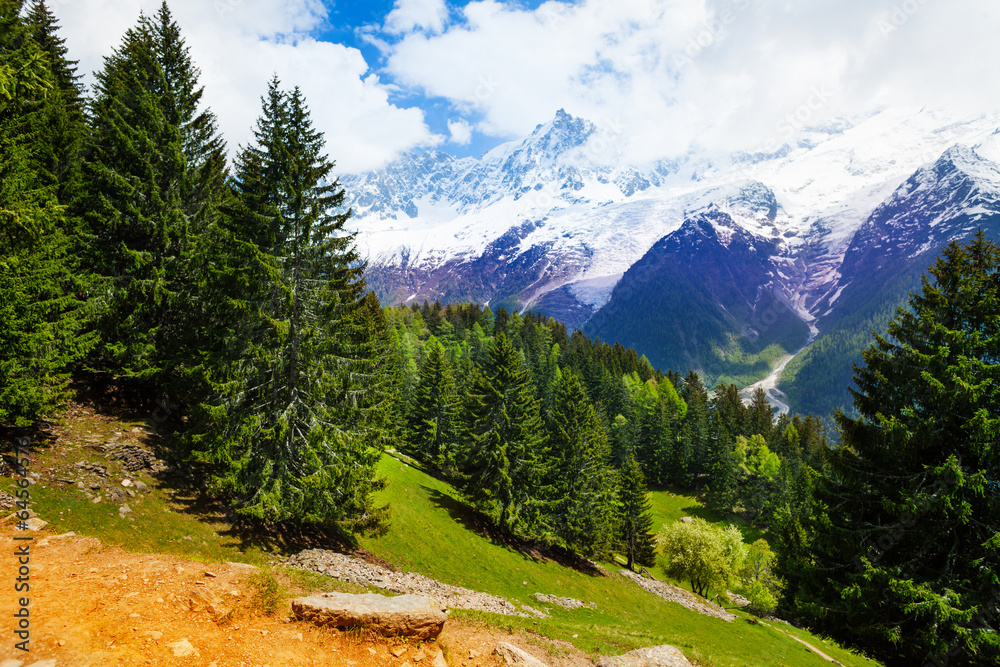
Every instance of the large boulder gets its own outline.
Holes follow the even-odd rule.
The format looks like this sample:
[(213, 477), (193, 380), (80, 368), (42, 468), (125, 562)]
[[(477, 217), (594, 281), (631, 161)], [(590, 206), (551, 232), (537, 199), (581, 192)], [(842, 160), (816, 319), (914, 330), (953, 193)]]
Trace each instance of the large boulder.
[(321, 626), (342, 628), (355, 627), (365, 627), (385, 636), (402, 636), (426, 639), (436, 638), (441, 632), (447, 617), (445, 608), (431, 598), (415, 595), (405, 595), (390, 597), (374, 594), (326, 593), (320, 596), (297, 598), (292, 601), (292, 611), (297, 618)]
[(639, 649), (620, 656), (602, 658), (597, 664), (597, 667), (692, 667), (692, 665), (680, 650), (670, 645), (662, 645)]
[(513, 645), (506, 642), (499, 642), (495, 649), (496, 653), (504, 660), (504, 664), (510, 667), (547, 667), (545, 664), (533, 656)]

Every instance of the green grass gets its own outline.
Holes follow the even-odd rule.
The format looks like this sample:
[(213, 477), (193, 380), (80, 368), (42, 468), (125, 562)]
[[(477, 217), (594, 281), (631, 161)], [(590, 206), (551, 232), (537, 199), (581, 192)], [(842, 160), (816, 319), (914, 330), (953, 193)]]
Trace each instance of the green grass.
[[(521, 604), (544, 607), (530, 596), (537, 591), (596, 603), (597, 609), (565, 610), (559, 607), (546, 608), (553, 618), (540, 620), (503, 617), (468, 611), (455, 611), (455, 617), (488, 620), (503, 627), (533, 630), (551, 638), (569, 641), (586, 652), (612, 655), (649, 645), (673, 644), (701, 664), (722, 667), (727, 665), (801, 667), (829, 664), (774, 628), (750, 624), (743, 616), (731, 623), (701, 615), (665, 601), (620, 578), (593, 576), (560, 566), (552, 561), (527, 555), (490, 540), (475, 531), (465, 508), (458, 502), (451, 487), (402, 462), (386, 456), (379, 470), (389, 481), (380, 498), (392, 506), (392, 526), (385, 537), (362, 539), (362, 546), (402, 569), (417, 571), (448, 583), (498, 595)], [(693, 498), (654, 492), (654, 512), (658, 522), (681, 518), (699, 507)], [(845, 665), (856, 666), (875, 664), (805, 633), (801, 636)]]
[[(516, 603), (544, 609), (552, 618), (536, 620), (457, 610), (452, 614), (458, 618), (513, 630), (526, 630), (552, 639), (565, 640), (590, 653), (613, 655), (644, 646), (672, 643), (697, 664), (705, 666), (821, 667), (827, 663), (773, 627), (749, 624), (744, 616), (731, 623), (704, 616), (660, 599), (619, 576), (595, 576), (567, 568), (537, 554), (528, 555), (483, 536), (474, 517), (458, 500), (451, 486), (387, 455), (379, 467), (389, 483), (379, 498), (391, 506), (391, 528), (382, 538), (362, 538), (359, 545), (404, 570), (416, 571), (448, 583), (502, 596)], [(80, 489), (53, 481), (83, 459), (105, 464), (119, 483), (125, 473), (92, 447), (64, 444), (37, 448), (31, 469), (42, 473), (42, 481), (32, 486), (32, 508), (58, 532), (72, 531), (130, 551), (172, 554), (206, 562), (243, 561), (267, 567), (265, 550), (274, 550), (274, 543), (263, 537), (248, 542), (246, 535), (237, 535), (217, 506), (192, 493), (171, 488), (146, 475), (128, 475), (145, 482), (151, 491), (138, 497), (123, 499), (134, 511), (125, 518), (118, 516), (118, 503), (91, 503)], [(693, 497), (657, 488), (651, 495), (656, 528), (687, 515), (716, 520)], [(363, 592), (361, 588), (310, 573), (280, 569), (276, 571), (286, 593), (327, 590)], [(850, 667), (876, 665), (805, 632), (784, 627)], [(597, 609), (568, 610), (543, 605), (530, 596), (537, 591), (596, 603)], [(96, 422), (86, 432), (104, 435)]]

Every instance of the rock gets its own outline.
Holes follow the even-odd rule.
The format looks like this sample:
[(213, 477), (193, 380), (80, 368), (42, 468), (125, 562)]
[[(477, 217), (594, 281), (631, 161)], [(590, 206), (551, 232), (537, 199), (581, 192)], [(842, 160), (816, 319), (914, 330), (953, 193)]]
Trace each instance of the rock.
[(250, 564), (245, 563), (233, 562), (225, 562), (231, 569), (251, 571), (255, 571), (259, 569), (255, 566)]
[(144, 636), (149, 636), (152, 640), (157, 640), (162, 639), (163, 633), (159, 631), (148, 631), (144, 632)]
[(691, 523), (693, 522), (693, 518), (691, 517), (683, 517), (679, 520), (683, 523)]
[(110, 458), (114, 460), (118, 460), (122, 462), (122, 466), (129, 472), (136, 472), (143, 469), (149, 468), (153, 468), (157, 461), (155, 455), (139, 446), (130, 443), (121, 445), (114, 446), (111, 450)]
[(680, 650), (672, 646), (665, 645), (639, 649), (620, 656), (602, 658), (597, 664), (597, 667), (692, 667), (692, 665)]
[(148, 492), (148, 487), (145, 483), (140, 480), (133, 480), (133, 486), (137, 492), (144, 493)]
[(418, 651), (413, 657), (414, 662), (420, 662), (426, 658), (426, 654), (422, 646)]
[(585, 607), (596, 608), (596, 604), (592, 603), (586, 603), (575, 599), (555, 596), (541, 593), (536, 593), (532, 596), (540, 602), (551, 604), (556, 604), (567, 609), (575, 609)]
[(23, 661), (18, 660), (14, 659), (7, 659), (0, 662), (0, 667), (20, 667), (24, 664)]
[(25, 667), (57, 667), (57, 661), (54, 659), (46, 659), (30, 663), (32, 664), (25, 665)]
[(407, 651), (407, 647), (403, 646), (394, 647), (390, 652), (394, 657), (398, 658), (402, 656)]
[(432, 599), (424, 596), (406, 595), (390, 598), (375, 594), (356, 595), (340, 593), (327, 593), (322, 595), (297, 598), (292, 601), (292, 610), (296, 618), (307, 621), (319, 626), (341, 627), (364, 626), (384, 636), (407, 636), (422, 639), (436, 638), (441, 632), (447, 617), (444, 607)]
[(442, 650), (438, 649), (431, 664), (434, 667), (449, 667), (447, 662), (444, 656)]
[(132, 481), (130, 479), (126, 478), (120, 484), (124, 487), (129, 487), (133, 485)]
[(496, 645), (495, 651), (503, 660), (505, 665), (512, 667), (548, 667), (543, 662), (519, 648), (506, 642), (501, 642)]
[(123, 504), (123, 505), (119, 507), (119, 513), (123, 515), (127, 514), (132, 512), (132, 510), (127, 504)]
[(14, 508), (16, 504), (17, 500), (14, 496), (4, 491), (0, 491), (0, 509), (8, 510)]
[(197, 612), (203, 609), (211, 614), (224, 614), (225, 612), (222, 599), (212, 591), (205, 589), (193, 589), (188, 592), (188, 603), (191, 611)]
[(187, 638), (184, 638), (178, 641), (165, 645), (172, 650), (175, 657), (200, 657), (199, 651), (189, 642)]
[(27, 529), (33, 531), (37, 531), (41, 530), (47, 526), (49, 523), (37, 517), (29, 518), (25, 523)]

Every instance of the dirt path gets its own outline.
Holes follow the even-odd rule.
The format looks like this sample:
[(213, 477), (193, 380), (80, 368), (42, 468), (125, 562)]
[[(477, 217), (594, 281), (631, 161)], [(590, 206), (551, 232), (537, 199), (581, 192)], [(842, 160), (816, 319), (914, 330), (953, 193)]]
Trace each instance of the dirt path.
[[(284, 667), (289, 666), (422, 667), (431, 665), (440, 645), (451, 667), (499, 667), (500, 660), (492, 651), (498, 641), (509, 641), (540, 657), (553, 667), (586, 667), (593, 664), (587, 656), (570, 647), (549, 643), (552, 653), (528, 635), (510, 635), (485, 626), (449, 620), (439, 641), (421, 645), (323, 629), (289, 620), (287, 601), (275, 616), (265, 616), (254, 610), (253, 568), (231, 564), (206, 564), (158, 554), (135, 554), (101, 544), (94, 538), (55, 536), (40, 532), (30, 544), (30, 654), (17, 651), (10, 619), (0, 629), (0, 666), (8, 659), (21, 660), (27, 667), (38, 661), (55, 660), (45, 667), (112, 667), (130, 665), (157, 665), (195, 667)], [(8, 527), (0, 528), (0, 582), (16, 581), (18, 564), (15, 549), (26, 543), (13, 540), (26, 534)], [(190, 591), (209, 591), (220, 597), (231, 614), (226, 618), (190, 609)], [(0, 600), (0, 618), (12, 619), (19, 601), (11, 583)]]

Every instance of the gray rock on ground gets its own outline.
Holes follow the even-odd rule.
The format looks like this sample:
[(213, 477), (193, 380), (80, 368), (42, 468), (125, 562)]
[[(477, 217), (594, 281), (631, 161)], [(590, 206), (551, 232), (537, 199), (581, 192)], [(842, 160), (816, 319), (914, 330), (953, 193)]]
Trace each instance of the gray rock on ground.
[(667, 645), (638, 649), (620, 656), (602, 658), (597, 664), (597, 667), (693, 667), (681, 651), (675, 647)]
[(592, 603), (588, 603), (571, 598), (562, 597), (540, 593), (535, 593), (532, 597), (541, 602), (551, 604), (556, 604), (564, 608), (571, 610), (586, 607), (596, 609), (596, 604)]
[(547, 667), (547, 665), (538, 659), (519, 648), (506, 642), (499, 642), (494, 650), (501, 658), (508, 667)]
[(296, 618), (307, 621), (319, 626), (344, 628), (362, 626), (384, 636), (402, 636), (429, 639), (439, 637), (447, 618), (445, 608), (431, 598), (414, 595), (403, 595), (393, 598), (375, 594), (364, 594), (326, 593), (321, 596), (300, 597), (292, 600), (292, 610)]

